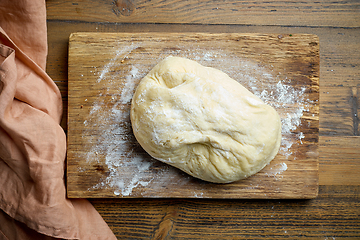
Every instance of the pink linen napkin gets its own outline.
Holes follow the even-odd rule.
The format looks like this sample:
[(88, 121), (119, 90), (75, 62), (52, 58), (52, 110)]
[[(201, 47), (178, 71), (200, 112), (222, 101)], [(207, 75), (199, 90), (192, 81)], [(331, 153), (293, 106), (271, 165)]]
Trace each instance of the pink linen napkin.
[(46, 9), (44, 0), (0, 0), (0, 7), (0, 209), (0, 239), (51, 239), (55, 238), (74, 239), (116, 239), (108, 226), (90, 203), (85, 199), (70, 200), (66, 198), (64, 178), (64, 172), (66, 152), (66, 135), (59, 124), (62, 112), (62, 99), (58, 88), (45, 71), (47, 51)]

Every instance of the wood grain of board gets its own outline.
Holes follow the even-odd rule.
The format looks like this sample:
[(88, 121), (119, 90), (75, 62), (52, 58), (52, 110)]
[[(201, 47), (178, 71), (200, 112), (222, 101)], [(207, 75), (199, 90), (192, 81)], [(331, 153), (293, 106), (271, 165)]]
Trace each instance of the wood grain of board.
[[(318, 188), (319, 74), (319, 41), (317, 36), (308, 34), (246, 34), (228, 33), (224, 34), (176, 33), (77, 33), (71, 35), (69, 47), (68, 141), (67, 174), (67, 197), (100, 197), (213, 198), (313, 198), (317, 196)], [(132, 134), (128, 114), (130, 106), (129, 101), (138, 82), (159, 61), (169, 55), (175, 55), (194, 59), (204, 65), (215, 67), (225, 72), (251, 90), (264, 95), (269, 104), (275, 105), (286, 126), (290, 124), (289, 132), (284, 134), (282, 148), (274, 160), (259, 173), (247, 179), (226, 185), (206, 183), (191, 177), (176, 169), (154, 160), (141, 149)], [(297, 99), (289, 100), (286, 95)]]

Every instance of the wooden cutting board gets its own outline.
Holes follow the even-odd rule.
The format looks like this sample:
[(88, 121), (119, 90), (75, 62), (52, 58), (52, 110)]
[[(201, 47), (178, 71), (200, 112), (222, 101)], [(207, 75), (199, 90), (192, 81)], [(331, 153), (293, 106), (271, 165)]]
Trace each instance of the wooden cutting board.
[[(246, 34), (232, 33), (218, 34), (196, 33), (75, 33), (70, 36), (69, 49), (68, 141), (67, 164), (67, 193), (69, 198), (106, 198), (123, 197), (136, 198), (140, 197), (161, 198), (266, 198), (315, 198), (318, 193), (318, 141), (319, 119), (319, 41), (317, 36), (305, 34)], [(282, 118), (282, 130), (283, 136), (280, 151), (273, 161), (258, 173), (246, 179), (228, 184), (213, 184), (196, 179), (172, 167), (153, 159), (142, 149), (133, 136), (129, 116), (130, 102), (135, 89), (140, 80), (161, 60), (170, 55), (184, 57), (195, 60), (203, 65), (217, 68), (225, 72), (276, 109)]]

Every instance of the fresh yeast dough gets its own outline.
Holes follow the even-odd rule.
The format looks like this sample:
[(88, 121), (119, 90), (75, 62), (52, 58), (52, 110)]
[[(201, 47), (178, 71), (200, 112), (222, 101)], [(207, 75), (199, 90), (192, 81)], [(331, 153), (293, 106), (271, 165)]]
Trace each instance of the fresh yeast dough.
[(263, 169), (275, 156), (279, 150), (281, 139), (281, 122), (278, 114), (275, 109), (268, 105), (222, 71), (212, 68), (203, 66), (194, 61), (178, 57), (168, 57), (155, 66), (140, 82), (133, 97), (131, 105), (131, 121), (134, 134), (141, 146), (154, 158), (178, 168), (193, 176), (203, 180), (218, 183), (228, 183), (248, 177)]

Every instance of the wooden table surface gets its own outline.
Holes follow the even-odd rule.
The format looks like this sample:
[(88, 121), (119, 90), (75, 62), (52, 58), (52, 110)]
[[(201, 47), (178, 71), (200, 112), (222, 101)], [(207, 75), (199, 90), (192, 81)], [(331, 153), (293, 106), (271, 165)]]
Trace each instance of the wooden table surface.
[(283, 34), (306, 33), (318, 35), (320, 40), (320, 123), (319, 146), (319, 196), (312, 200), (226, 200), (192, 199), (91, 199), (93, 204), (119, 239), (301, 239), (305, 238), (318, 239), (360, 239), (360, 131), (358, 114), (360, 109), (360, 2), (356, 0), (344, 1), (284, 1), (274, 0), (234, 1), (217, 1), (203, 0), (199, 1), (163, 0), (142, 1), (138, 0), (73, 0), (47, 0), (49, 56), (46, 70), (59, 87), (63, 96), (64, 114), (61, 124), (65, 131), (67, 127), (67, 104), (68, 38), (72, 32), (166, 32), (247, 33), (274, 33)]

